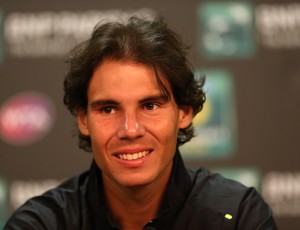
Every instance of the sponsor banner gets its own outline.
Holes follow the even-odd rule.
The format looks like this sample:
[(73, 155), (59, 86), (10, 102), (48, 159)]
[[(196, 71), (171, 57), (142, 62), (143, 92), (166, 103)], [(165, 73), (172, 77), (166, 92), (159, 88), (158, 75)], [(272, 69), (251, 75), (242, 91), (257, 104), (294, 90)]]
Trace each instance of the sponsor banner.
[(234, 168), (232, 167), (230, 168), (214, 168), (210, 171), (219, 173), (225, 177), (239, 182), (243, 184), (248, 187), (252, 187), (256, 188), (256, 190), (260, 191), (261, 189), (260, 184), (261, 186), (261, 173), (259, 169), (257, 168), (252, 167), (248, 167), (242, 168), (238, 167)]
[(283, 4), (261, 4), (256, 7), (256, 28), (259, 40), (260, 43), (264, 46), (271, 49), (289, 49), (300, 48), (300, 3), (285, 3)]
[(35, 196), (37, 196), (42, 194), (48, 190), (55, 187), (60, 183), (61, 183), (61, 180), (51, 179), (45, 179), (43, 180), (36, 180), (20, 181), (22, 180), (13, 181), (10, 187), (10, 201), (12, 210), (14, 210), (21, 206), (24, 203), (29, 199)]
[(198, 16), (199, 40), (199, 54), (209, 59), (234, 58), (239, 58), (252, 57), (255, 52), (255, 47), (253, 15), (253, 6), (246, 1), (234, 1), (230, 2), (207, 2), (200, 4), (197, 12)]
[(262, 188), (262, 193), (264, 197), (268, 203), (271, 207), (275, 216), (280, 217), (287, 217), (291, 218), (300, 217), (300, 172), (288, 172), (272, 171), (265, 175), (263, 179)]
[[(235, 149), (236, 145), (236, 114), (234, 88), (233, 78), (229, 72), (222, 70), (209, 70), (205, 71), (206, 79), (204, 89), (206, 93), (207, 100), (204, 105), (203, 109), (193, 120), (194, 129), (195, 133), (195, 137), (189, 142), (180, 147), (182, 154), (185, 159), (212, 158), (222, 158), (231, 156)], [(197, 75), (201, 76), (201, 74), (197, 74), (200, 71), (196, 71), (196, 76)]]
[(3, 14), (1, 8), (0, 9), (0, 65), (4, 60), (4, 47), (3, 32)]
[(43, 138), (51, 129), (55, 119), (55, 109), (53, 104), (51, 100), (45, 95), (39, 92), (22, 92), (18, 94), (13, 96), (5, 101), (0, 108), (0, 137), (7, 143), (17, 146), (21, 146), (33, 144)]
[(142, 8), (134, 11), (125, 11), (118, 9), (106, 10), (108, 11), (93, 10), (80, 12), (66, 11), (54, 12), (50, 11), (42, 12), (14, 12), (7, 15), (4, 22), (5, 40), (7, 47), (7, 51), (11, 56), (18, 57), (29, 57), (33, 58), (44, 57), (50, 57), (63, 56), (72, 48), (80, 42), (86, 39), (91, 33), (96, 24), (105, 21), (105, 22), (109, 21), (122, 20), (134, 15), (152, 18), (156, 16), (156, 12), (154, 10), (146, 8)]
[(8, 194), (7, 185), (6, 181), (2, 178), (0, 176), (0, 229), (2, 229), (6, 220), (7, 216), (7, 210), (8, 202), (7, 204), (8, 198)]

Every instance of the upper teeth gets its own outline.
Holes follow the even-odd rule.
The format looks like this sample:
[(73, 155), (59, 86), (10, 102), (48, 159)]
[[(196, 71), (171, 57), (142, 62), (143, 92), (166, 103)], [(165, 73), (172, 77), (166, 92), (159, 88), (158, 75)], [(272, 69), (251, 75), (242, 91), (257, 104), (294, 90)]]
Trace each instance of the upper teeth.
[(148, 154), (149, 154), (149, 151), (144, 151), (140, 152), (131, 154), (118, 154), (118, 156), (120, 159), (127, 160), (134, 160), (144, 157)]

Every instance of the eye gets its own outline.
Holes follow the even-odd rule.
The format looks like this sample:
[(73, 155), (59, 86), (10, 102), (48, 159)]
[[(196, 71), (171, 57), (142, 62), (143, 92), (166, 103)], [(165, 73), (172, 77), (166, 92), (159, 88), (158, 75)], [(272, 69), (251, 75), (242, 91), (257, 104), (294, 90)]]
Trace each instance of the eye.
[(106, 114), (111, 114), (115, 112), (115, 109), (112, 107), (109, 106), (101, 108), (101, 111)]
[(154, 110), (158, 108), (158, 105), (154, 103), (148, 103), (144, 105), (144, 108), (147, 110)]

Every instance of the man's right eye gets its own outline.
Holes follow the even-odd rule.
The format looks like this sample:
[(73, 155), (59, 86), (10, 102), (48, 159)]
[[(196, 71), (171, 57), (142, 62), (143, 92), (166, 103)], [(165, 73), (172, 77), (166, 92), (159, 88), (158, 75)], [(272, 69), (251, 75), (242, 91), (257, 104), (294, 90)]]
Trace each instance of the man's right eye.
[(112, 107), (105, 107), (101, 108), (101, 111), (106, 114), (109, 114), (114, 113), (115, 109)]

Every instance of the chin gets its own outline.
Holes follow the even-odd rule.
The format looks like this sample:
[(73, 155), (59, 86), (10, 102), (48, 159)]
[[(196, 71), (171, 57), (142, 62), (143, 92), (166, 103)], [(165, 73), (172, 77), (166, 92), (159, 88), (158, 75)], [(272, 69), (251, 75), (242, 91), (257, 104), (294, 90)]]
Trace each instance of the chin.
[(119, 184), (120, 184), (125, 187), (143, 187), (148, 185), (152, 183), (154, 180), (150, 178), (145, 177), (147, 176), (142, 176), (141, 178), (140, 174), (138, 177), (130, 177), (130, 176), (125, 179), (124, 178), (120, 180), (119, 179)]

